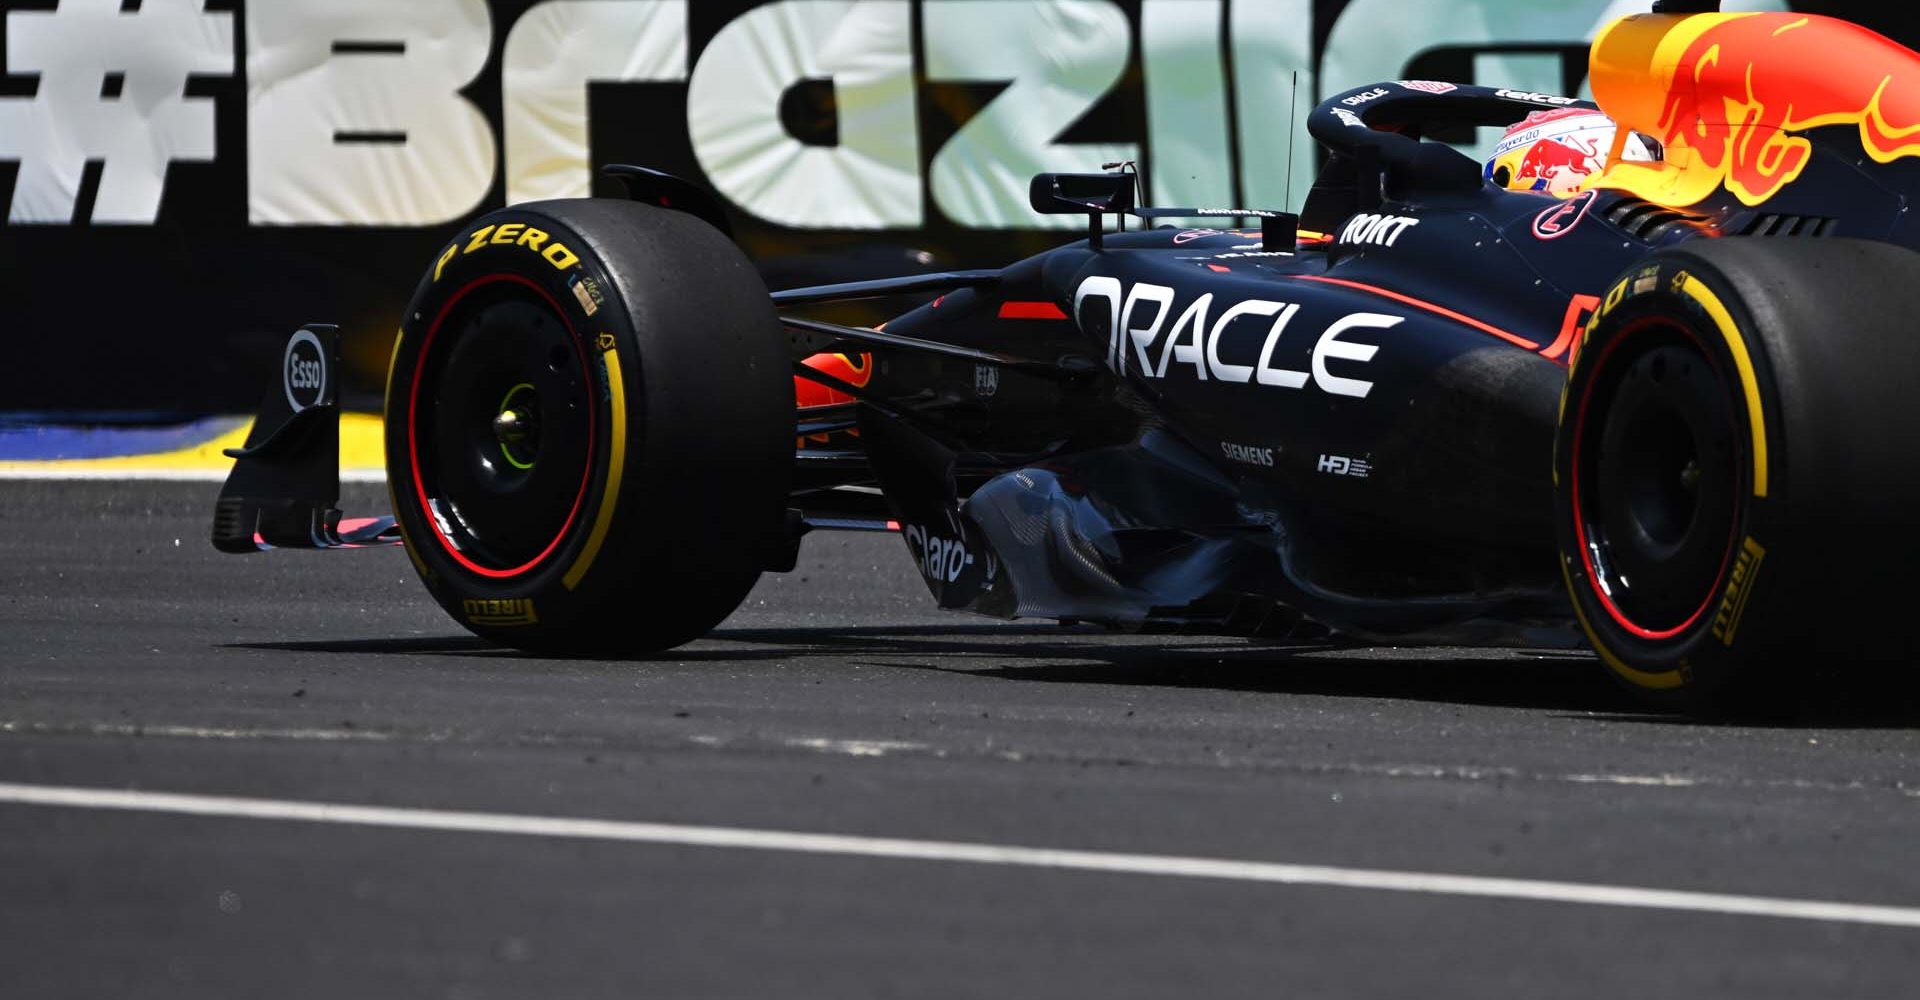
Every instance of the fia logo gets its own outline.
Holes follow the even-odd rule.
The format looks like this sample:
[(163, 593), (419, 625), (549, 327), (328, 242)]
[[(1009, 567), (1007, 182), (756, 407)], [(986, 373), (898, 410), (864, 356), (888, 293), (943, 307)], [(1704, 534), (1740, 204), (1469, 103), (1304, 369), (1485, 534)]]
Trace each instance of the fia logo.
[(982, 399), (990, 398), (997, 394), (1000, 384), (1000, 372), (997, 366), (986, 364), (976, 364), (975, 369), (975, 394)]

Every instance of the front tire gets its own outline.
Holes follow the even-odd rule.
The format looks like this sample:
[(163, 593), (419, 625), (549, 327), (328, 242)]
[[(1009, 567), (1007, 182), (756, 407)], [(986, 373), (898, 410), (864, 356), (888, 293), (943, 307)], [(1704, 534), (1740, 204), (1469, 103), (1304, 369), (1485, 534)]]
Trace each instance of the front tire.
[(731, 613), (752, 586), (783, 525), (791, 462), (791, 383), (784, 339), (765, 288), (742, 253), (707, 224), (683, 214), (628, 202), (583, 200), (527, 204), (482, 217), (445, 249), (419, 285), (395, 346), (386, 399), (387, 478), (408, 552), (427, 588), (449, 613), (478, 635), (524, 649), (565, 653), (638, 653), (670, 648), (703, 634)]
[(1911, 529), (1920, 489), (1914, 458), (1920, 442), (1920, 398), (1913, 390), (1920, 352), (1909, 301), (1920, 282), (1920, 255), (1880, 242), (1731, 239), (1695, 242), (1653, 254), (1611, 287), (1575, 358), (1562, 406), (1555, 456), (1556, 516), (1561, 563), (1576, 612), (1596, 652), (1618, 679), (1655, 704), (1701, 712), (1772, 713), (1839, 693), (1915, 652), (1905, 618), (1916, 589), (1902, 570), (1920, 550)]

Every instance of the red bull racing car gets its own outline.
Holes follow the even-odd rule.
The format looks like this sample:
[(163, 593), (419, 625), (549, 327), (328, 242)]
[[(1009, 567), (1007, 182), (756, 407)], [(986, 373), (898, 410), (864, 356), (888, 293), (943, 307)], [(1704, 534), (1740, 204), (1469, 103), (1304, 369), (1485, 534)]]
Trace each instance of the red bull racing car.
[[(1034, 209), (1087, 217), (1086, 237), (1005, 267), (767, 292), (710, 195), (667, 174), (616, 166), (632, 198), (523, 204), (480, 218), (428, 265), (395, 345), (385, 401), (390, 518), (339, 519), (333, 329), (302, 329), (217, 506), (213, 541), (226, 551), (403, 543), (423, 582), (448, 612), (477, 634), (525, 649), (588, 653), (660, 650), (700, 636), (728, 616), (762, 572), (791, 569), (804, 536), (822, 530), (897, 531), (940, 607), (988, 614), (1268, 637), (1333, 632), (1365, 639), (1588, 644), (1614, 676), (1659, 703), (1697, 709), (1767, 704), (1907, 661), (1920, 416), (1914, 294), (1920, 287), (1920, 57), (1874, 33), (1817, 15), (1718, 13), (1712, 4), (1667, 3), (1614, 23), (1592, 46), (1593, 102), (1482, 86), (1394, 80), (1332, 96), (1308, 123), (1328, 157), (1301, 213), (1136, 206), (1133, 172), (1035, 177)], [(921, 302), (876, 329), (828, 321), (819, 307), (908, 294)], [(1485, 165), (1428, 136), (1468, 126), (1508, 128)]]

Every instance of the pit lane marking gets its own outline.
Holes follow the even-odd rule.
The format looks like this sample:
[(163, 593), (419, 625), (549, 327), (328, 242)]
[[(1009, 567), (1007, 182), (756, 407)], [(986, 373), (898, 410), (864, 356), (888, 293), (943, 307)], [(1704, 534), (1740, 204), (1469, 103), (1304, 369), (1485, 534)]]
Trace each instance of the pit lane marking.
[(1875, 905), (1583, 883), (1166, 855), (1138, 854), (757, 829), (508, 814), (9, 783), (0, 783), (0, 804), (245, 819), (778, 852), (905, 861), (919, 861), (1383, 891), (1815, 921), (1920, 929), (1920, 907)]

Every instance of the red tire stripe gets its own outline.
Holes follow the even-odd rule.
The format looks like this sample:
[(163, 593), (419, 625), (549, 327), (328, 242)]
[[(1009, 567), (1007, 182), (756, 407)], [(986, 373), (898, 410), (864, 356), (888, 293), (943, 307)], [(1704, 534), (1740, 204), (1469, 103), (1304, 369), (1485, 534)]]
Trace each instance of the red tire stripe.
[[(1651, 641), (1665, 640), (1684, 633), (1700, 620), (1721, 590), (1732, 562), (1739, 535), (1739, 525), (1736, 517), (1719, 573), (1700, 606), (1684, 621), (1671, 629), (1649, 630), (1629, 620), (1600, 585), (1585, 529), (1580, 486), (1580, 460), (1586, 420), (1595, 380), (1590, 379), (1584, 388), (1577, 411), (1574, 432), (1570, 483), (1573, 523), (1589, 589), (1612, 619), (1625, 630), (1639, 638)], [(1605, 346), (1595, 365), (1601, 365), (1621, 343), (1637, 331), (1651, 325), (1672, 325), (1650, 317), (1634, 324)], [(1690, 332), (1675, 326), (1685, 335), (1699, 348), (1698, 342)]]
[(460, 551), (442, 529), (429, 504), (420, 465), (417, 415), (424, 365), (435, 337), (455, 306), (480, 287), (503, 282), (517, 284), (533, 290), (562, 319), (574, 344), (583, 374), (590, 371), (583, 342), (567, 313), (547, 291), (526, 277), (503, 273), (481, 277), (458, 290), (442, 308), (430, 326), (417, 356), (409, 391), (407, 415), (407, 430), (410, 470), (421, 515), (444, 550), (461, 566), (481, 576), (496, 579), (508, 579), (529, 572), (553, 554), (578, 518), (592, 477), (597, 417), (594, 411), (593, 393), (588, 391), (588, 452), (581, 485), (567, 519), (553, 540), (535, 558), (520, 566), (504, 570), (491, 569), (480, 565)]

